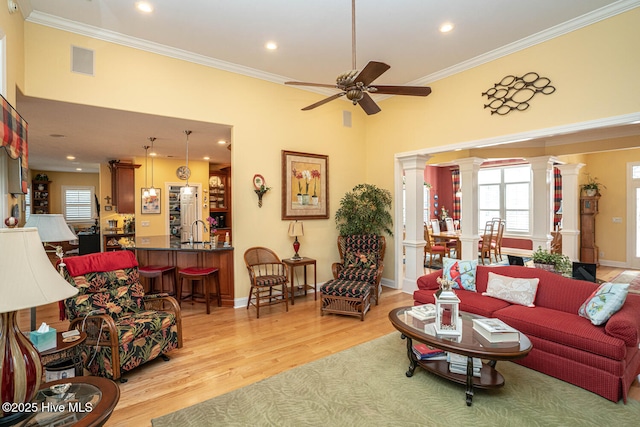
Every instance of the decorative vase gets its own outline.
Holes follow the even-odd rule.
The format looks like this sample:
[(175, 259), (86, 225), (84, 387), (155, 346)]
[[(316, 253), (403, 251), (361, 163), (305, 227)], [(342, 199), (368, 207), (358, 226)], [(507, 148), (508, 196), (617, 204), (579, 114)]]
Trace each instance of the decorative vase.
[(596, 195), (597, 194), (597, 190), (595, 189), (586, 189), (585, 192), (588, 197), (592, 197)]
[(210, 243), (213, 248), (216, 248), (218, 244), (219, 236), (220, 235), (215, 234), (213, 235), (212, 235), (210, 239)]
[(308, 205), (310, 200), (310, 196), (308, 194), (304, 194), (303, 196), (302, 194), (302, 205)]
[(312, 196), (312, 205), (317, 206), (319, 201), (318, 198), (318, 196)]
[(38, 186), (38, 190), (41, 191), (43, 191), (45, 187), (44, 186), (43, 184), (39, 184)]

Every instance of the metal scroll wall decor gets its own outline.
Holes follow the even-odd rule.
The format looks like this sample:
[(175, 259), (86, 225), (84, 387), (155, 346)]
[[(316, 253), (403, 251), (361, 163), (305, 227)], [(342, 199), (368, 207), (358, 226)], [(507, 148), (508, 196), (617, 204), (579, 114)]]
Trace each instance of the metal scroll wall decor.
[(491, 114), (505, 115), (514, 110), (523, 111), (529, 107), (529, 102), (536, 94), (541, 93), (547, 95), (554, 93), (556, 89), (552, 86), (549, 78), (545, 77), (540, 77), (538, 73), (530, 72), (522, 76), (518, 77), (511, 75), (505, 76), (500, 82), (481, 94), (488, 97), (489, 103), (483, 107), (491, 109)]

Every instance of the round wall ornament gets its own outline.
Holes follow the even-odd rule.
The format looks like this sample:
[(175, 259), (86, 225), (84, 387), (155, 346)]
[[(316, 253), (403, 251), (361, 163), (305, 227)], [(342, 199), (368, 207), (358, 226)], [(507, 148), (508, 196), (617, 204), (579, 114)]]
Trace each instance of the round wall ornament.
[(177, 177), (182, 180), (186, 180), (190, 177), (191, 173), (190, 169), (186, 166), (181, 166), (177, 168), (176, 173)]
[(256, 190), (260, 190), (262, 186), (266, 186), (266, 184), (263, 176), (259, 174), (255, 174), (253, 178), (253, 183)]

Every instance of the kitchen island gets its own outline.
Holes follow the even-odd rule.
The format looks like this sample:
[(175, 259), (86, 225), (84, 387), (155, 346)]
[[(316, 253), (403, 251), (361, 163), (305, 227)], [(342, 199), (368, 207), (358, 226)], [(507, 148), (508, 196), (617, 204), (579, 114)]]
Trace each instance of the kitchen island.
[(234, 250), (232, 246), (225, 247), (221, 242), (214, 248), (209, 242), (183, 243), (173, 241), (169, 235), (135, 237), (135, 247), (129, 248), (135, 251), (139, 266), (158, 265), (167, 265), (176, 266), (178, 270), (192, 266), (219, 267), (218, 276), (220, 283), (222, 306), (234, 307), (234, 271), (233, 256)]

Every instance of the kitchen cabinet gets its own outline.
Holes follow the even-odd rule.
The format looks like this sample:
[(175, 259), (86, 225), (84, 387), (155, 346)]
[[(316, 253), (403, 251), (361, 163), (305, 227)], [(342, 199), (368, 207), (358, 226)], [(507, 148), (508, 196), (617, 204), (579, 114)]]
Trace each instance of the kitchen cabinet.
[(227, 232), (231, 235), (231, 197), (232, 193), (231, 189), (230, 168), (224, 168), (219, 171), (210, 171), (209, 184), (209, 206), (210, 216), (216, 219), (218, 223), (216, 234), (221, 237), (221, 241), (224, 241), (224, 237)]
[(32, 183), (31, 212), (35, 214), (50, 214), (50, 187), (51, 181), (38, 181), (34, 180)]
[(139, 168), (141, 165), (130, 163), (123, 163), (117, 160), (113, 160), (109, 162), (111, 173), (112, 195), (112, 203), (115, 207), (116, 211), (121, 214), (135, 214), (135, 169)]

